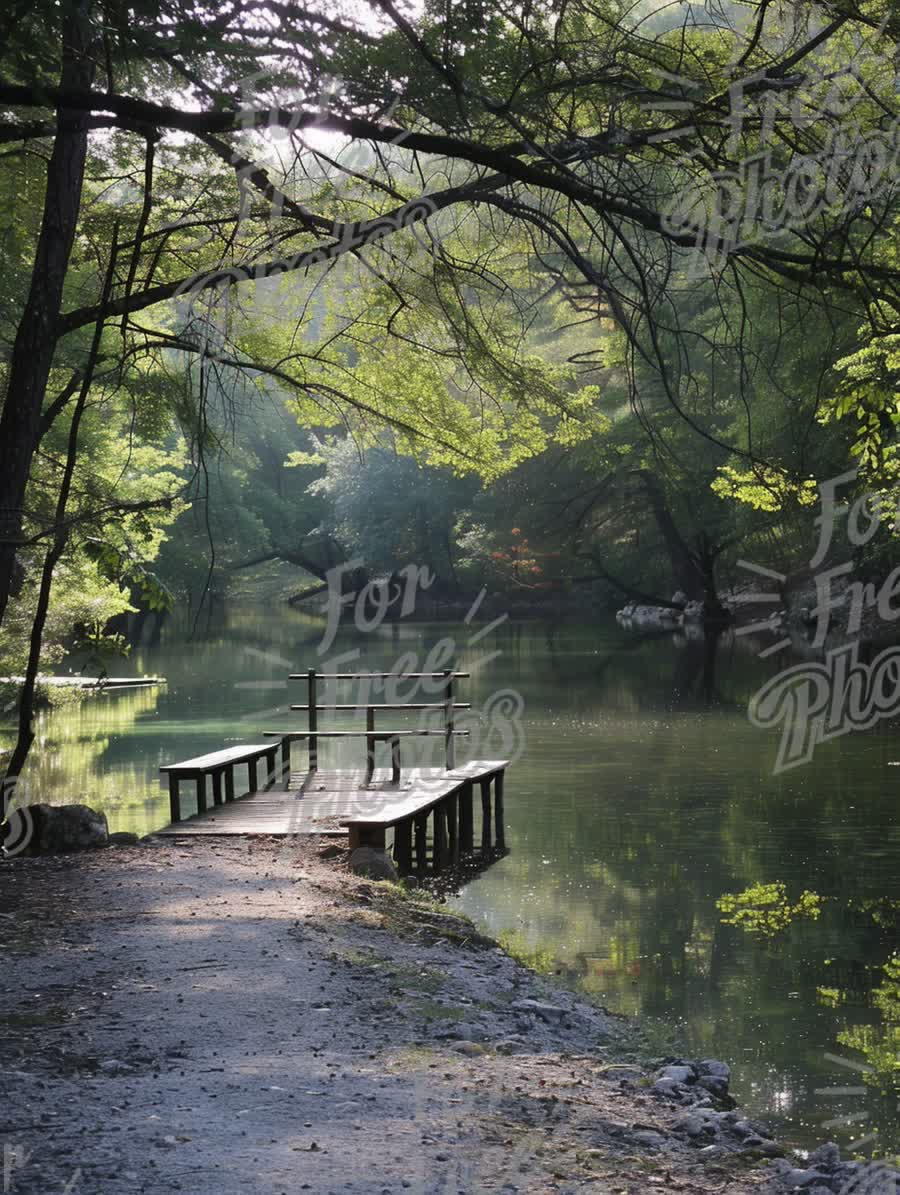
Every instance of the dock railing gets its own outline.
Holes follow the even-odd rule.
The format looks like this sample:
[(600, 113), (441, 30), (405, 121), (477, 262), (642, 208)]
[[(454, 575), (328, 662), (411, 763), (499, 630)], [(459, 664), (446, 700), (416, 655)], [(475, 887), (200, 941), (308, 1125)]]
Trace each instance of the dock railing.
[[(456, 738), (468, 736), (469, 731), (456, 729), (455, 711), (471, 709), (470, 703), (455, 701), (455, 681), (469, 678), (470, 673), (449, 669), (438, 672), (366, 672), (322, 673), (313, 668), (305, 672), (290, 674), (290, 680), (307, 682), (307, 702), (300, 704), (291, 704), (290, 710), (307, 714), (307, 728), (265, 732), (266, 736), (281, 739), (282, 769), (286, 785), (291, 774), (291, 747), (294, 742), (306, 742), (308, 750), (308, 771), (313, 774), (319, 769), (319, 740), (362, 737), (366, 745), (365, 784), (371, 783), (375, 768), (377, 743), (389, 744), (393, 783), (399, 783), (401, 770), (400, 739), (419, 737), (438, 737), (443, 738), (445, 769), (452, 772), (456, 765)], [(441, 683), (442, 700), (427, 702), (380, 702), (369, 699), (355, 702), (322, 702), (319, 698), (319, 682), (382, 682), (426, 679)], [(441, 711), (444, 724), (439, 728), (403, 728), (387, 729), (376, 726), (376, 714), (387, 712), (426, 711)], [(365, 729), (322, 728), (319, 718), (320, 713), (365, 712)]]

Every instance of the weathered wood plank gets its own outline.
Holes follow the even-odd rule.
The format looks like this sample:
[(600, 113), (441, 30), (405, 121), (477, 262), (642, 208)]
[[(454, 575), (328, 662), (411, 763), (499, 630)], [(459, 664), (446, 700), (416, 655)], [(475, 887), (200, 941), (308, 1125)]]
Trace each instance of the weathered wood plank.
[[(314, 708), (307, 704), (292, 704), (289, 708), (293, 711), (308, 711), (313, 708), (319, 711), (343, 711), (384, 710), (400, 711), (407, 710), (424, 710), (429, 709), (444, 710), (446, 706), (446, 701), (425, 703), (383, 703), (371, 702), (351, 704), (317, 704)], [(471, 703), (454, 703), (453, 709), (471, 709)]]
[(271, 743), (262, 743), (228, 748), (175, 763), (162, 766), (160, 772), (181, 774), (209, 770), (217, 766), (244, 762), (254, 757), (258, 757), (273, 749)]
[[(315, 673), (319, 679), (337, 679), (341, 680), (354, 679), (395, 679), (399, 680), (428, 678), (432, 679), (445, 678), (446, 672), (395, 672), (324, 673)], [(289, 680), (304, 680), (308, 677), (306, 672), (298, 674), (289, 674)], [(452, 675), (458, 678), (470, 678), (470, 672), (454, 672)]]

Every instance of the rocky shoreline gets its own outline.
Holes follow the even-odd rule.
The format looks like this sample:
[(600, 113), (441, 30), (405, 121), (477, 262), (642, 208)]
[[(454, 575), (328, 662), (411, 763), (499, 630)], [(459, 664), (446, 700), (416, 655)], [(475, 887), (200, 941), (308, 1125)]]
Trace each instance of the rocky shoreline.
[(523, 967), (468, 922), (418, 892), (354, 876), (342, 850), (320, 849), (311, 839), (151, 839), (113, 849), (14, 859), (0, 865), (4, 976), (0, 1071), (5, 1107), (15, 1109), (0, 1134), (10, 1169), (9, 1195), (68, 1190), (98, 1195), (193, 1190), (199, 1195), (308, 1191), (324, 1194), (591, 1192), (642, 1195), (649, 1191), (773, 1195), (799, 1190), (818, 1195), (898, 1195), (898, 1175), (882, 1166), (843, 1161), (830, 1143), (805, 1158), (778, 1145), (762, 1125), (744, 1118), (729, 1095), (730, 1067), (717, 1059), (662, 1058), (651, 1064), (634, 1054), (634, 1027)]

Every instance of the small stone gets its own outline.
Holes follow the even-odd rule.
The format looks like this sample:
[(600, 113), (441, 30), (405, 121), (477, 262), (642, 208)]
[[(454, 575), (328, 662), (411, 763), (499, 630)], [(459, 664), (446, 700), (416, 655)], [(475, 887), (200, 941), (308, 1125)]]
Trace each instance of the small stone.
[(792, 1168), (782, 1175), (783, 1182), (790, 1188), (796, 1190), (801, 1190), (809, 1188), (816, 1184), (820, 1184), (825, 1178), (823, 1174), (816, 1170)]
[(839, 1165), (841, 1160), (839, 1148), (837, 1144), (830, 1142), (821, 1145), (811, 1152), (808, 1159), (809, 1166), (816, 1168), (833, 1169)]
[(676, 1124), (676, 1128), (684, 1132), (690, 1137), (696, 1139), (714, 1137), (717, 1132), (717, 1126), (715, 1122), (691, 1113)]
[(99, 1069), (109, 1074), (123, 1073), (132, 1071), (133, 1069), (130, 1065), (114, 1058), (102, 1060), (99, 1064)]
[(727, 1080), (720, 1077), (708, 1075), (701, 1075), (697, 1081), (697, 1085), (708, 1091), (715, 1097), (719, 1099), (723, 1099), (728, 1095), (729, 1085)]
[(522, 999), (512, 1003), (511, 1008), (517, 1011), (529, 1013), (538, 1017), (548, 1023), (561, 1023), (566, 1015), (566, 1009), (533, 999)]
[(666, 1137), (661, 1133), (650, 1130), (640, 1130), (632, 1134), (632, 1141), (639, 1144), (652, 1148), (659, 1148), (666, 1144)]
[(514, 1037), (497, 1041), (493, 1047), (496, 1053), (503, 1055), (510, 1055), (519, 1054), (527, 1052), (529, 1048), (527, 1044), (524, 1040)]
[(472, 1057), (482, 1055), (486, 1052), (486, 1048), (481, 1044), (476, 1042), (463, 1040), (458, 1042), (452, 1047), (453, 1051), (461, 1055)]
[(701, 1076), (711, 1076), (729, 1081), (731, 1077), (731, 1069), (729, 1065), (721, 1061), (713, 1059), (706, 1059), (701, 1061), (697, 1064), (697, 1068)]
[(671, 1079), (680, 1084), (692, 1084), (695, 1080), (695, 1074), (692, 1066), (688, 1065), (669, 1065), (662, 1068), (657, 1078), (666, 1079)]

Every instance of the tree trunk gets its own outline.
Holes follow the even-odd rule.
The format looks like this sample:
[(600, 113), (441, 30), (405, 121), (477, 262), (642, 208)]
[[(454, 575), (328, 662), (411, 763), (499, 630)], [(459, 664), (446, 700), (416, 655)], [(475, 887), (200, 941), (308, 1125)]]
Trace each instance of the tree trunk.
[(696, 556), (697, 566), (703, 582), (704, 623), (713, 626), (719, 626), (731, 620), (731, 614), (719, 598), (715, 573), (715, 567), (719, 552), (710, 542), (705, 532), (700, 535)]
[[(29, 292), (12, 348), (7, 392), (0, 421), (0, 624), (7, 606), (15, 576), (17, 546), (22, 536), (24, 500), (32, 459), (40, 438), (41, 413), (57, 338), (62, 295), (79, 214), (88, 139), (88, 112), (57, 110), (57, 132), (48, 168), (43, 212)], [(89, 90), (94, 78), (90, 0), (70, 0), (64, 7), (62, 30), (62, 62), (60, 84), (63, 89)]]
[(662, 490), (655, 476), (647, 470), (642, 470), (639, 475), (652, 512), (669, 557), (672, 571), (673, 583), (676, 589), (683, 591), (689, 600), (704, 600), (706, 588), (705, 579), (696, 559), (678, 530), (666, 503)]
[(17, 740), (7, 764), (0, 791), (0, 820), (5, 819), (9, 801), (12, 797), (34, 739), (33, 719), (35, 691), (55, 569), (67, 547), (71, 530), (66, 523), (67, 508), (78, 460), (78, 441), (81, 424), (98, 356), (106, 309), (109, 301), (116, 265), (118, 230), (118, 224), (114, 228), (107, 273), (104, 282), (101, 303), (102, 314), (96, 323), (87, 365), (69, 429), (66, 458), (55, 508), (53, 539), (43, 562), (37, 600), (30, 633), (28, 661), (19, 701), (19, 715)]

